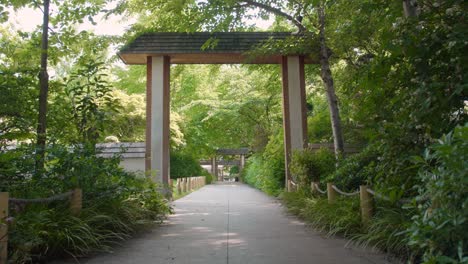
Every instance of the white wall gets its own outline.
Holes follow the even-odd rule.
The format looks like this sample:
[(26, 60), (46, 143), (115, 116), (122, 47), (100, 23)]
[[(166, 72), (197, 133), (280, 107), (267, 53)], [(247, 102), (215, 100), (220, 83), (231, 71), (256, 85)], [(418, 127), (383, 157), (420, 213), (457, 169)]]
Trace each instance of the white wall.
[(145, 158), (143, 157), (140, 157), (136, 158), (122, 158), (120, 165), (123, 169), (129, 172), (137, 172), (144, 173), (145, 171)]

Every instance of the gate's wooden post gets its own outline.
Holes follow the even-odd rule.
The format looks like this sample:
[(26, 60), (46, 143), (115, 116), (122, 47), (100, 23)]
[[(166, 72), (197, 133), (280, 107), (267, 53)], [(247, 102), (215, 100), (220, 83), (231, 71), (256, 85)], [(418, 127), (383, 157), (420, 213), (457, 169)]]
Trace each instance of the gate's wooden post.
[(0, 264), (5, 264), (7, 263), (8, 251), (7, 253), (8, 245), (8, 224), (6, 220), (7, 220), (8, 216), (8, 211), (9, 193), (7, 192), (0, 192)]
[(153, 180), (161, 184), (165, 188), (169, 186), (170, 172), (170, 56), (147, 56), (147, 108), (146, 116), (147, 120), (146, 137), (146, 169), (157, 172)]
[(305, 84), (304, 57), (302, 56), (283, 56), (281, 64), (282, 66), (282, 80), (283, 102), (283, 120), (284, 140), (285, 162), (285, 184), (289, 191), (293, 191), (287, 184), (292, 178), (290, 171), (291, 156), (294, 150), (302, 150), (307, 147), (307, 110)]

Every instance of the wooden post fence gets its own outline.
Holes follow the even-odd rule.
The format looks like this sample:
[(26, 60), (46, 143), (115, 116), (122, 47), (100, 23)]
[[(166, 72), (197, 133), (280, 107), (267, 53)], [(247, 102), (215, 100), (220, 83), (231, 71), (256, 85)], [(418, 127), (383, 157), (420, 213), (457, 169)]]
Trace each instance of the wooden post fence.
[(82, 207), (82, 190), (78, 188), (76, 189), (74, 189), (72, 194), (70, 198), (70, 210), (72, 214), (76, 216), (80, 214)]
[(337, 195), (336, 191), (333, 188), (333, 183), (329, 182), (328, 184), (327, 182), (327, 191), (328, 203), (331, 204), (335, 202)]
[(22, 199), (24, 198), (10, 198), (8, 192), (0, 192), (0, 264), (5, 264), (9, 261), (7, 260), (8, 256), (8, 230), (9, 202), (13, 202), (26, 204), (31, 203), (48, 203), (59, 200), (64, 200), (69, 199), (70, 204), (69, 206), (71, 214), (75, 216), (79, 215), (82, 209), (82, 190), (78, 188), (72, 191), (65, 193), (46, 198)]
[(9, 193), (7, 192), (0, 192), (0, 264), (6, 264), (7, 262), (7, 258), (8, 254), (7, 250), (8, 246), (8, 225), (7, 221), (8, 215)]
[(181, 186), (181, 179), (179, 178), (177, 178), (176, 182), (176, 186), (178, 195), (180, 195), (182, 193)]
[(367, 185), (361, 185), (360, 188), (360, 199), (361, 215), (361, 219), (363, 224), (368, 224), (372, 216), (373, 209), (372, 198), (370, 194), (367, 190)]

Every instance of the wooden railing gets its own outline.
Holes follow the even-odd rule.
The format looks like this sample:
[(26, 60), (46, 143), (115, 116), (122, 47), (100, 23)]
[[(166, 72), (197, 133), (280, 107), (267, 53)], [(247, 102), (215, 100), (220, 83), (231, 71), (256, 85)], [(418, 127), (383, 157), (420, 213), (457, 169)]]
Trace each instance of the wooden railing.
[(175, 180), (171, 179), (170, 184), (171, 188), (175, 183), (176, 190), (178, 195), (180, 195), (183, 193), (190, 192), (200, 188), (206, 185), (206, 177), (204, 176), (198, 176), (194, 177), (190, 177), (180, 178), (175, 179)]
[[(353, 196), (359, 196), (360, 202), (361, 220), (364, 225), (367, 225), (372, 217), (374, 210), (374, 199), (379, 199), (387, 201), (391, 201), (390, 198), (381, 194), (377, 193), (366, 185), (360, 185), (359, 190), (349, 193), (341, 190), (331, 182), (327, 183), (327, 188), (324, 190), (320, 189), (318, 182), (312, 182), (311, 187), (312, 193), (320, 195), (327, 195), (328, 203), (330, 204), (335, 203), (339, 195), (350, 197)], [(298, 185), (291, 180), (288, 180), (288, 191), (298, 191)], [(408, 199), (401, 199), (395, 202), (401, 204), (405, 204), (411, 201)]]
[(15, 210), (20, 210), (28, 204), (38, 203), (41, 204), (47, 204), (56, 201), (65, 200), (69, 200), (70, 202), (69, 208), (72, 215), (78, 215), (82, 208), (82, 189), (75, 189), (71, 191), (46, 198), (36, 198), (32, 199), (16, 198), (10, 198), (8, 192), (0, 192), (0, 264), (6, 264), (8, 255), (7, 248), (8, 250), (8, 223), (11, 222), (9, 215), (10, 204), (13, 205)]

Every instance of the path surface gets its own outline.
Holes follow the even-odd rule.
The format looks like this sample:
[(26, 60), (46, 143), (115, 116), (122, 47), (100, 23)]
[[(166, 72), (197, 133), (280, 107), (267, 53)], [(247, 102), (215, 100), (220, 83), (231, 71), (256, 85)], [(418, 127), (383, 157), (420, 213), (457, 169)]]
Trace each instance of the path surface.
[(287, 215), (279, 202), (254, 189), (240, 183), (226, 183), (206, 186), (199, 190), (174, 202), (175, 214), (170, 217), (168, 223), (134, 239), (124, 243), (123, 248), (117, 248), (114, 253), (101, 255), (88, 259), (79, 260), (81, 263), (96, 264), (118, 263), (127, 264), (133, 263), (144, 264), (148, 263), (163, 264), (282, 264), (306, 264), (315, 263), (319, 264), (336, 263), (388, 263), (383, 255), (366, 251), (361, 249), (345, 248), (346, 241), (339, 239), (324, 238), (324, 236), (311, 230), (295, 218)]

